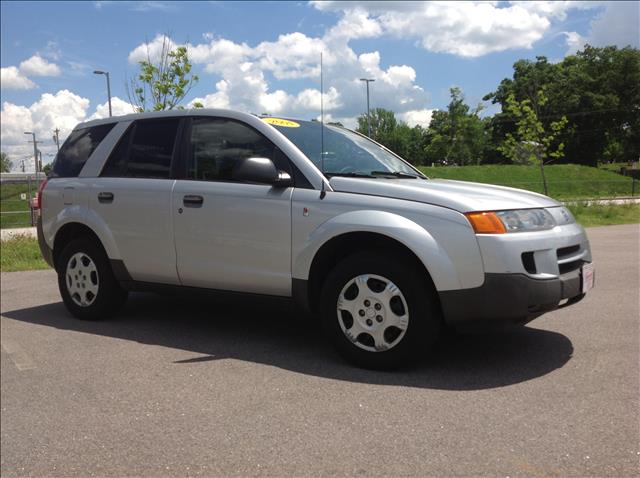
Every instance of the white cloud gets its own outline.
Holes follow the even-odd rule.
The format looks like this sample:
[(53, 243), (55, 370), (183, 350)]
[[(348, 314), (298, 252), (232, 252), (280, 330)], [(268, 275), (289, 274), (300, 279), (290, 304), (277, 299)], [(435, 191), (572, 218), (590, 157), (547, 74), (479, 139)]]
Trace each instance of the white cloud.
[(579, 33), (575, 32), (562, 32), (565, 36), (566, 43), (568, 47), (567, 55), (575, 54), (578, 51), (584, 47), (585, 43), (585, 38), (580, 35)]
[[(320, 109), (320, 92), (318, 87), (306, 87), (298, 91), (287, 91), (271, 88), (266, 75), (270, 74), (278, 80), (312, 79), (319, 87), (320, 53), (323, 52), (325, 86), (324, 107), (326, 112), (340, 118), (354, 118), (365, 109), (365, 90), (359, 78), (372, 75), (379, 81), (372, 88), (372, 106), (389, 108), (399, 112), (425, 108), (428, 95), (415, 84), (416, 71), (408, 65), (391, 65), (383, 69), (379, 52), (366, 53), (358, 57), (349, 44), (350, 39), (379, 33), (379, 29), (369, 24), (360, 12), (349, 16), (321, 37), (311, 37), (299, 32), (279, 35), (275, 41), (265, 41), (253, 46), (221, 38), (198, 44), (187, 44), (192, 63), (203, 66), (206, 72), (220, 76), (212, 93), (191, 100), (190, 105), (200, 101), (205, 107), (238, 109), (244, 111), (305, 118), (318, 116)], [(130, 62), (135, 62), (146, 56), (147, 48), (153, 56), (162, 48), (163, 36), (158, 34), (151, 42), (136, 47), (129, 55)], [(357, 26), (350, 32), (344, 25), (348, 24)]]
[(567, 1), (560, 1), (556, 0), (550, 1), (539, 1), (524, 0), (520, 1), (511, 1), (510, 4), (519, 6), (530, 12), (538, 14), (546, 17), (550, 17), (561, 21), (566, 19), (568, 11), (572, 9), (589, 9), (597, 7), (607, 2), (590, 0), (591, 1), (577, 1), (573, 0)]
[(423, 109), (419, 110), (413, 110), (398, 114), (397, 116), (399, 120), (403, 121), (411, 127), (418, 125), (424, 128), (428, 127), (431, 121), (432, 115), (435, 110), (431, 109)]
[(359, 1), (351, 2), (317, 1), (312, 3), (317, 9), (343, 12), (344, 16), (340, 22), (359, 17), (361, 24), (369, 27), (352, 27), (353, 37), (391, 34), (399, 38), (416, 39), (425, 50), (440, 53), (448, 53), (464, 57), (475, 57), (511, 49), (529, 49), (549, 31), (552, 21), (564, 20), (569, 9), (582, 9), (598, 7), (598, 2), (541, 1), (533, 2), (399, 2), (389, 1), (373, 2)]
[(37, 54), (19, 64), (20, 72), (27, 76), (59, 76), (61, 72), (59, 67), (55, 64), (49, 62)]
[(0, 68), (0, 85), (2, 89), (26, 90), (35, 88), (36, 84), (20, 72), (17, 67), (13, 66)]
[(163, 47), (165, 47), (171, 50), (175, 49), (177, 45), (168, 37), (162, 34), (157, 34), (155, 38), (151, 41), (140, 45), (137, 47), (129, 54), (128, 59), (129, 63), (136, 64), (141, 61), (145, 61), (149, 57), (153, 63), (157, 61), (161, 54)]
[(38, 87), (28, 76), (58, 76), (61, 72), (59, 67), (55, 64), (49, 62), (37, 54), (20, 63), (19, 67), (14, 66), (4, 67), (0, 69), (0, 84), (2, 89), (26, 90)]
[[(3, 149), (10, 157), (17, 168), (19, 159), (32, 157), (33, 146), (27, 142), (28, 138), (24, 135), (25, 131), (34, 131), (39, 142), (38, 147), (43, 153), (43, 163), (50, 162), (57, 150), (52, 138), (54, 129), (60, 129), (59, 135), (61, 144), (77, 124), (88, 120), (108, 117), (108, 106), (106, 102), (97, 106), (96, 110), (89, 116), (90, 101), (67, 90), (61, 90), (54, 94), (46, 93), (41, 95), (39, 99), (30, 106), (17, 105), (10, 102), (4, 102), (0, 114), (0, 138)], [(112, 97), (113, 115), (132, 114), (132, 106), (118, 97)], [(27, 170), (33, 171), (33, 164), (26, 162)]]
[(619, 47), (624, 47), (630, 45), (636, 47), (640, 47), (640, 34), (639, 30), (640, 18), (640, 3), (636, 1), (630, 1), (628, 2), (606, 2), (606, 7), (602, 15), (591, 22), (591, 29), (585, 40), (588, 43), (593, 46), (602, 46), (615, 45)]
[[(112, 109), (112, 116), (119, 116), (131, 114), (135, 112), (133, 105), (128, 102), (123, 100), (118, 97), (111, 97)], [(100, 119), (109, 117), (109, 109), (108, 102), (104, 102), (96, 107), (96, 111), (89, 117), (86, 119), (89, 120)]]
[(640, 2), (605, 2), (603, 12), (591, 21), (589, 33), (583, 36), (576, 32), (564, 32), (568, 49), (567, 55), (574, 54), (588, 44), (592, 46), (600, 47), (613, 45), (623, 48), (627, 46), (640, 47), (640, 35), (638, 27), (640, 20)]

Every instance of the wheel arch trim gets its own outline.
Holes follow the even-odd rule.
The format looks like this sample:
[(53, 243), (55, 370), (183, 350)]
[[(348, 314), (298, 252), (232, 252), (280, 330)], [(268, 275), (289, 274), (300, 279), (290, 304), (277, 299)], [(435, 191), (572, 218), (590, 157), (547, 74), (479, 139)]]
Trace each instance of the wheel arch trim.
[(66, 228), (74, 226), (86, 228), (90, 231), (97, 237), (110, 260), (122, 260), (121, 255), (114, 238), (111, 232), (104, 221), (97, 215), (91, 211), (84, 208), (76, 207), (64, 209), (56, 218), (55, 222), (58, 227), (51, 233), (46, 242), (51, 245), (55, 256), (57, 256), (56, 241), (60, 235)]
[(371, 210), (361, 210), (341, 214), (323, 223), (310, 234), (301, 251), (293, 262), (293, 279), (308, 280), (314, 260), (323, 247), (341, 236), (353, 233), (370, 233), (386, 237), (399, 243), (415, 255), (420, 261), (431, 277), (437, 290), (459, 289), (461, 286), (451, 259), (447, 253), (436, 240), (425, 228), (405, 217), (390, 212)]

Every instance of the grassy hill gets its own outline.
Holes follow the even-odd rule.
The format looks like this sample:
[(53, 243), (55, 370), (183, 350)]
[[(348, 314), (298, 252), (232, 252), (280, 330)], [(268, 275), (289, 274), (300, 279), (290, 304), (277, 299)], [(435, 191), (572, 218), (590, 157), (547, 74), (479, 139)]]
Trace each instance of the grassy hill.
[[(606, 170), (577, 165), (550, 165), (545, 168), (550, 197), (562, 199), (631, 196), (632, 192), (632, 179)], [(419, 168), (430, 178), (437, 178), (487, 183), (519, 188), (544, 193), (543, 186), (539, 168), (531, 166), (505, 165), (484, 165), (482, 166), (447, 167), (423, 167)], [(640, 195), (640, 184), (636, 183), (635, 195)]]
[[(3, 183), (0, 187), (0, 212), (4, 213), (11, 212), (11, 214), (0, 214), (0, 228), (23, 227), (29, 227), (31, 224), (28, 199), (22, 200), (20, 195), (23, 193), (28, 195), (28, 187), (26, 183)], [(37, 186), (35, 182), (31, 183), (32, 188), (31, 193), (34, 198), (37, 191)], [(13, 213), (13, 212), (24, 211), (18, 214)]]

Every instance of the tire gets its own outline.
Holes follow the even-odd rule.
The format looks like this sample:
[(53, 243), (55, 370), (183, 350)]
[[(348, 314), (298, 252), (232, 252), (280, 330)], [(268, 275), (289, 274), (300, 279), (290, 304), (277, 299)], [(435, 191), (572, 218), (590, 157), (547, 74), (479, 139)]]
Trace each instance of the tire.
[(438, 338), (442, 323), (442, 317), (435, 288), (423, 269), (403, 255), (376, 250), (357, 253), (346, 258), (331, 271), (324, 282), (320, 300), (320, 317), (325, 333), (339, 353), (352, 363), (364, 368), (389, 369), (408, 364), (420, 358), (420, 355), (430, 350)]
[(114, 275), (108, 258), (101, 244), (97, 243), (95, 239), (85, 237), (72, 240), (62, 250), (58, 263), (58, 285), (64, 304), (72, 315), (83, 320), (99, 320), (109, 317), (119, 310), (125, 303), (128, 295), (127, 291), (121, 288)]

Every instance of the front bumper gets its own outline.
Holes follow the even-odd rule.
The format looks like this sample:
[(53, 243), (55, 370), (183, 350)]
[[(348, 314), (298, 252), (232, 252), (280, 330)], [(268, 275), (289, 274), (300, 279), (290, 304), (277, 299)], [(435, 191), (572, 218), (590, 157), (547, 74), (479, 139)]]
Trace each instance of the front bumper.
[(443, 313), (446, 323), (453, 325), (473, 323), (495, 323), (499, 322), (526, 323), (546, 312), (558, 308), (563, 300), (569, 301), (565, 305), (576, 302), (583, 298), (581, 269), (577, 269), (561, 275), (553, 279), (535, 279), (523, 274), (512, 273), (510, 274), (486, 273), (484, 284), (477, 288), (447, 291), (443, 291), (439, 293)]
[(40, 249), (42, 255), (44, 259), (51, 267), (55, 268), (53, 258), (53, 252), (51, 248), (47, 244), (44, 238), (43, 230), (42, 225), (42, 217), (38, 214), (37, 223), (37, 234), (38, 242)]

